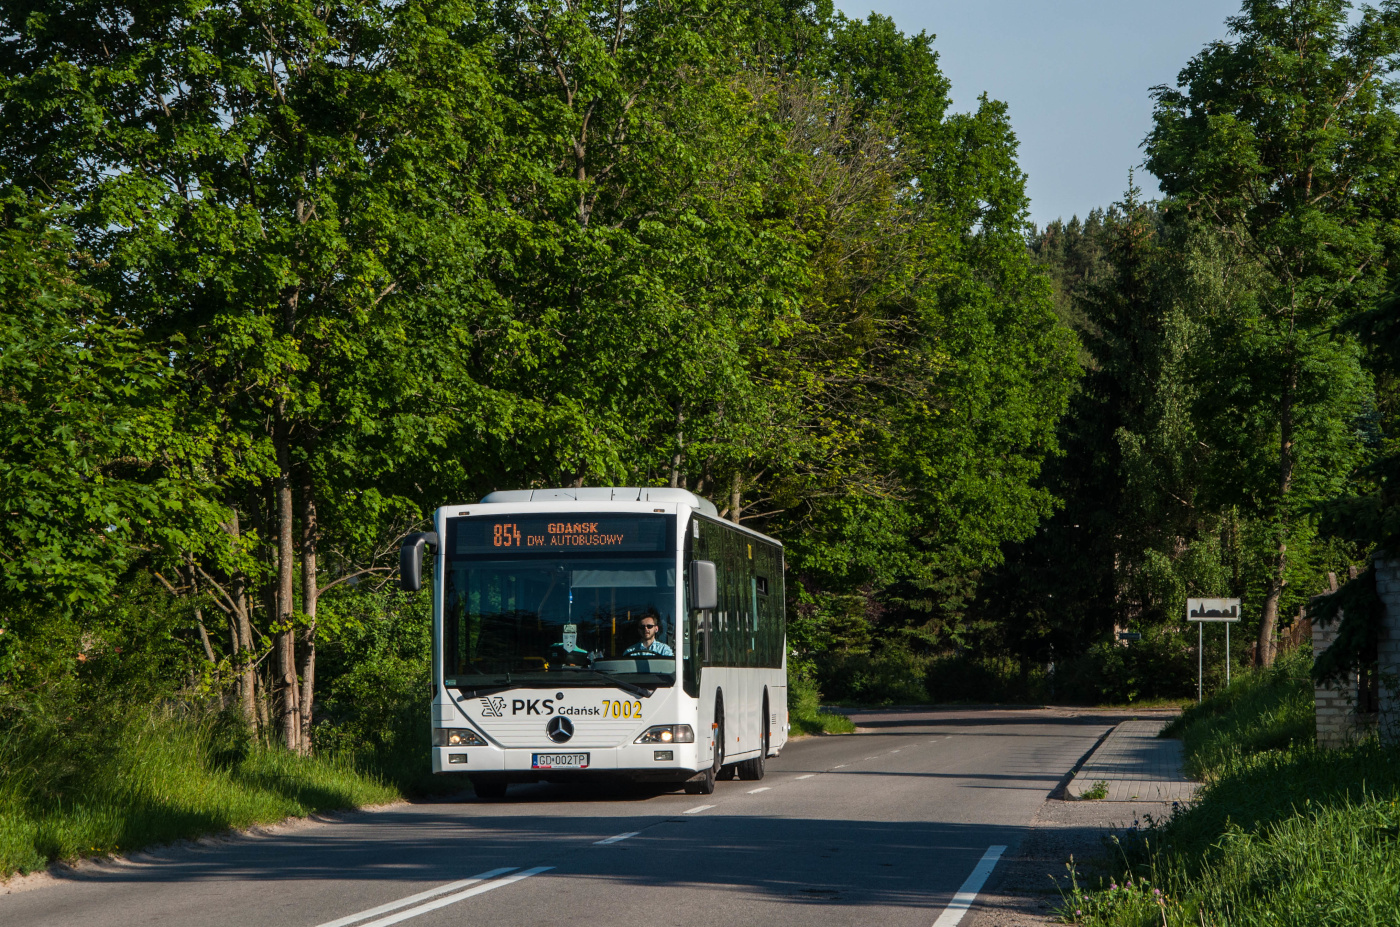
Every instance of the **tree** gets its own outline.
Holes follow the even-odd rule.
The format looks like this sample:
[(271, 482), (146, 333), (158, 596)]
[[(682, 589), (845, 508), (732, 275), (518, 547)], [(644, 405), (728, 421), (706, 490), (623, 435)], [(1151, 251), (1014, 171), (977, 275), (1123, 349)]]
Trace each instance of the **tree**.
[(1253, 306), (1240, 306), (1232, 366), (1239, 374), (1227, 393), (1243, 413), (1238, 432), (1252, 447), (1265, 438), (1276, 450), (1269, 485), (1251, 481), (1239, 500), (1267, 517), (1273, 537), (1273, 555), (1267, 573), (1258, 651), (1260, 662), (1272, 662), (1280, 599), (1286, 583), (1290, 539), (1306, 509), (1338, 488), (1327, 475), (1347, 472), (1356, 452), (1329, 422), (1356, 414), (1358, 376), (1357, 353), (1335, 326), (1378, 297), (1392, 251), (1397, 129), (1395, 68), (1400, 46), (1400, 7), (1365, 8), (1354, 25), (1347, 22), (1348, 4), (1339, 0), (1251, 0), (1228, 24), (1234, 39), (1209, 45), (1179, 75), (1176, 88), (1157, 87), (1154, 127), (1147, 140), (1147, 165), (1180, 211), (1213, 228), (1268, 276)]
[(141, 560), (152, 538), (158, 544), (207, 523), (210, 512), (197, 491), (178, 478), (183, 454), (200, 451), (196, 442), (172, 440), (180, 422), (157, 401), (177, 386), (180, 377), (82, 278), (92, 263), (62, 226), (62, 209), (4, 186), (0, 201), (0, 448), (0, 550), (0, 687), (8, 696), (17, 690), (40, 688), (73, 670), (84, 619), (119, 596), (128, 572)]
[[(327, 460), (354, 472), (350, 483), (370, 483), (380, 460), (356, 448), (387, 403), (383, 387), (405, 389), (402, 355), (390, 349), (406, 324), (394, 294), (420, 286), (422, 265), (413, 255), (443, 250), (460, 260), (473, 254), (469, 226), (480, 192), (471, 181), (493, 149), (493, 95), (479, 52), (469, 45), (475, 12), (466, 4), (321, 4), (274, 0), (255, 4), (193, 2), (162, 6), (100, 2), (11, 4), (1, 66), (8, 77), (1, 155), (16, 183), (29, 190), (52, 189), (76, 207), (67, 223), (98, 262), (87, 279), (155, 352), (168, 355), (186, 387), (175, 403), (211, 411), (227, 443), (200, 468), (225, 505), (224, 524), (234, 526), (223, 546), (271, 542), (259, 552), (276, 581), (240, 605), (249, 576), (225, 576), (214, 599), (232, 612), (266, 602), (276, 645), (280, 721), (287, 746), (302, 749), (301, 717), (309, 713), (312, 664), (296, 665), (298, 627), (314, 642), (319, 511), (338, 499), (328, 492)], [(294, 581), (299, 564), (305, 581), (300, 609)], [(218, 545), (206, 538), (186, 553), (192, 556)]]

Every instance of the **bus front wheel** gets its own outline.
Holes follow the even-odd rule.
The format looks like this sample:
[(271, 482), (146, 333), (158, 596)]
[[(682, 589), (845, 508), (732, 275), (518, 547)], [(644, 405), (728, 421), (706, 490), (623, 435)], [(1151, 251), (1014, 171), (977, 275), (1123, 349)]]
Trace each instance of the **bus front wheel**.
[(711, 766), (702, 774), (686, 783), (685, 790), (688, 794), (713, 794), (715, 787), (715, 782), (722, 772), (725, 753), (725, 731), (722, 705), (716, 705), (716, 720), (714, 729), (715, 743), (713, 760)]

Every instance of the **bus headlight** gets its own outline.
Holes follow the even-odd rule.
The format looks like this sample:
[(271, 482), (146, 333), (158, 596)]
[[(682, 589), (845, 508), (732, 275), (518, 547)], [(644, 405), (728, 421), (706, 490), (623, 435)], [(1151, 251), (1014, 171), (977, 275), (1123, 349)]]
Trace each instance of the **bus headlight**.
[(485, 740), (473, 730), (467, 729), (433, 729), (432, 746), (444, 747), (486, 746)]
[(689, 725), (681, 724), (679, 725), (667, 725), (653, 726), (637, 737), (634, 743), (643, 744), (694, 743), (694, 731)]

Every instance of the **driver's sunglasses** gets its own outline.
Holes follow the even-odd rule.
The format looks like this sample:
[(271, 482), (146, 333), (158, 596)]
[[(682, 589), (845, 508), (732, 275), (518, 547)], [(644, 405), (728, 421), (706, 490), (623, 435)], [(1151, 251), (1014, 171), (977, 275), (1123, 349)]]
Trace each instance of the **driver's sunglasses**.
[(640, 627), (643, 629), (654, 629), (658, 627), (656, 624), (642, 624)]

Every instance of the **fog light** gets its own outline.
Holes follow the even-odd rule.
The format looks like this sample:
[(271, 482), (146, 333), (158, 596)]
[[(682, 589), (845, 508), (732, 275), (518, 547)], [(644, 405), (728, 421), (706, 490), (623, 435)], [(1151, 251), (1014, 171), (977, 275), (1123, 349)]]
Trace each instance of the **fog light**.
[(674, 751), (666, 750), (664, 751), (658, 750), (654, 752), (654, 761), (674, 761)]
[(469, 729), (434, 729), (432, 741), (433, 746), (440, 747), (486, 746), (484, 739), (474, 731)]
[(450, 754), (448, 757), (449, 764), (466, 764), (468, 761), (468, 756), (465, 754)]
[(694, 743), (694, 736), (693, 729), (688, 725), (665, 725), (650, 727), (633, 742), (639, 744), (670, 743)]

